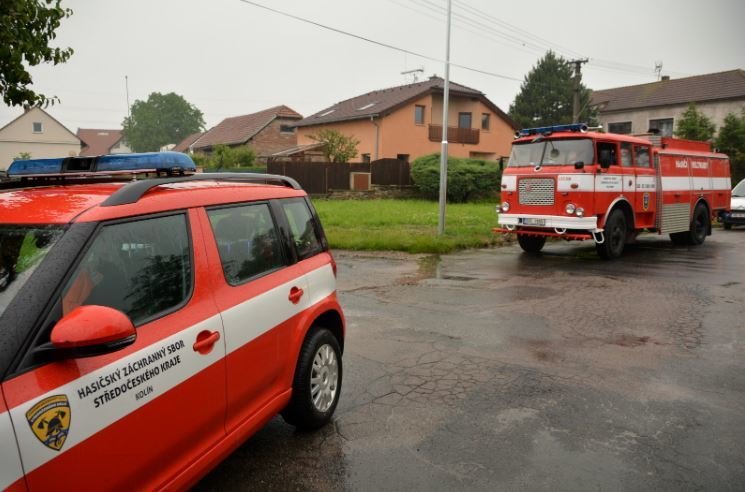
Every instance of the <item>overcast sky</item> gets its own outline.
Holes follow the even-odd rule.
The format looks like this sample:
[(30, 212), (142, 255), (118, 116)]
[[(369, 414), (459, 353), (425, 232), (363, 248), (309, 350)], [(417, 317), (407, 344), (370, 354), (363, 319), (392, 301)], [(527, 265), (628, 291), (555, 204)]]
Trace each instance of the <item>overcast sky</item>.
[[(36, 89), (61, 98), (61, 103), (47, 110), (74, 132), (79, 128), (120, 128), (127, 111), (125, 75), (129, 77), (129, 100), (145, 99), (150, 92), (176, 92), (203, 111), (208, 129), (224, 118), (284, 104), (307, 116), (348, 97), (412, 81), (400, 72), (423, 67), (425, 76), (445, 74), (443, 64), (340, 35), (234, 0), (63, 0), (63, 6), (73, 9), (74, 15), (63, 22), (54, 45), (74, 47), (75, 53), (66, 65), (37, 67), (32, 71)], [(507, 77), (501, 78), (453, 66), (450, 79), (482, 91), (506, 112), (519, 89), (520, 81), (549, 47), (568, 58), (582, 56), (591, 58), (583, 70), (583, 81), (589, 88), (600, 89), (655, 81), (654, 62), (663, 62), (663, 73), (675, 78), (745, 67), (745, 4), (742, 0), (676, 1), (550, 1), (512, 2), (481, 0), (453, 0), (452, 63)], [(441, 60), (445, 57), (445, 0), (254, 0), (259, 3), (342, 30)], [(21, 113), (20, 109), (0, 106), (0, 126)]]

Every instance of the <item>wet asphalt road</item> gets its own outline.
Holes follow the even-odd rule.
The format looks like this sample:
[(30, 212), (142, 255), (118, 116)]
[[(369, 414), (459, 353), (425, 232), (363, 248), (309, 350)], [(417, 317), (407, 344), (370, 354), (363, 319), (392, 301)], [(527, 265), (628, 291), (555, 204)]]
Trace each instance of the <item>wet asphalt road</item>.
[(337, 252), (340, 294), (348, 322), (342, 397), (333, 424), (313, 434), (299, 434), (277, 417), (196, 486), (201, 490), (698, 490), (745, 490), (745, 229), (729, 231), (716, 230), (701, 247), (674, 247), (664, 237), (646, 236), (617, 263), (598, 260), (590, 243), (549, 243), (541, 257), (526, 256), (515, 246), (435, 257)]

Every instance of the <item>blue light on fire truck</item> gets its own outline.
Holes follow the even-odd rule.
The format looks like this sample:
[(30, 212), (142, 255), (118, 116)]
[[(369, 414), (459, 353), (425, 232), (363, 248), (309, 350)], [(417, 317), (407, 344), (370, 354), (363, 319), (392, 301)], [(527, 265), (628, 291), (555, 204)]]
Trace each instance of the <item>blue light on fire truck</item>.
[(578, 123), (576, 124), (570, 124), (560, 125), (541, 127), (522, 129), (515, 135), (518, 137), (523, 137), (533, 135), (537, 135), (548, 134), (556, 132), (585, 132), (589, 129), (586, 123)]
[(190, 156), (177, 152), (153, 152), (149, 153), (122, 154), (87, 157), (83, 156), (62, 158), (19, 160), (13, 161), (6, 174), (10, 177), (45, 177), (71, 175), (111, 174), (144, 172), (189, 173), (196, 173), (196, 167)]

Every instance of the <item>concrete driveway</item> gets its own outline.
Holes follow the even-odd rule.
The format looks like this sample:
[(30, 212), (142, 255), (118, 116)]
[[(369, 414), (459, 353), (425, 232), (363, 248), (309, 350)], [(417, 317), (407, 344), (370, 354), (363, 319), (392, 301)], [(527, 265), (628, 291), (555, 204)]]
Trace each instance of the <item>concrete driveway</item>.
[(598, 260), (590, 243), (551, 243), (538, 258), (522, 254), (517, 246), (464, 252), (440, 257), (338, 252), (339, 288), (348, 323), (342, 396), (334, 424), (312, 434), (296, 433), (278, 417), (197, 485), (200, 490), (256, 489), (297, 490), (739, 490), (745, 489), (745, 230), (717, 231), (700, 247), (673, 247), (665, 237), (645, 236), (616, 263)]

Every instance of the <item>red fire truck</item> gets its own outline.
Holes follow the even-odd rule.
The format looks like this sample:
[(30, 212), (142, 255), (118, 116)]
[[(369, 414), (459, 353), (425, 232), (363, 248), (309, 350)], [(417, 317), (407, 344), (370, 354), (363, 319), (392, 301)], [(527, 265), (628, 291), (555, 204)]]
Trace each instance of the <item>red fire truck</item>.
[(699, 245), (711, 234), (711, 222), (729, 207), (731, 185), (729, 160), (726, 155), (712, 152), (708, 143), (655, 136), (638, 137), (590, 131), (584, 123), (521, 130), (516, 136), (509, 161), (502, 178), (502, 202), (499, 208), (499, 226), (494, 232), (515, 233), (524, 252), (537, 253), (542, 249), (548, 236), (572, 240), (594, 240), (598, 253), (607, 260), (619, 257), (627, 244), (643, 231), (669, 235), (673, 243)]

